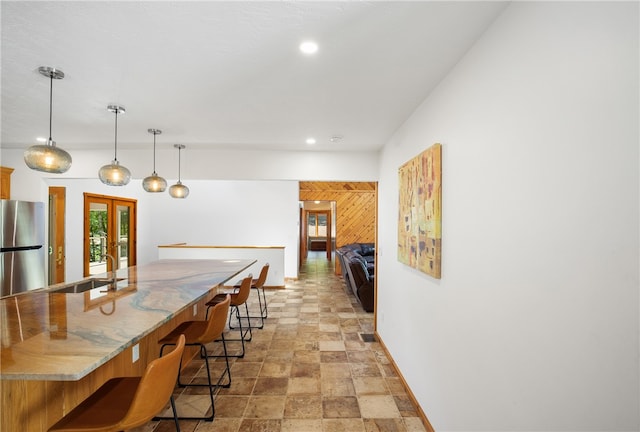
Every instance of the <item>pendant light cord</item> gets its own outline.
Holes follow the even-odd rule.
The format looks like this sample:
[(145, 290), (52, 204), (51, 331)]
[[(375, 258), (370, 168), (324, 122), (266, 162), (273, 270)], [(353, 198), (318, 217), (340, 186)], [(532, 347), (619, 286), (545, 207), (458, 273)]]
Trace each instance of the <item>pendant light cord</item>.
[(50, 118), (49, 137), (49, 143), (53, 142), (52, 141), (52, 97), (53, 77), (53, 72), (49, 73), (50, 79)]
[(154, 131), (153, 133), (154, 137), (153, 156), (153, 174), (156, 175), (156, 134), (158, 134)]
[(117, 121), (119, 110), (119, 108), (116, 108), (115, 113), (115, 131), (114, 150), (114, 161), (117, 161)]
[(179, 148), (179, 176), (178, 183), (182, 182), (181, 181), (181, 148)]

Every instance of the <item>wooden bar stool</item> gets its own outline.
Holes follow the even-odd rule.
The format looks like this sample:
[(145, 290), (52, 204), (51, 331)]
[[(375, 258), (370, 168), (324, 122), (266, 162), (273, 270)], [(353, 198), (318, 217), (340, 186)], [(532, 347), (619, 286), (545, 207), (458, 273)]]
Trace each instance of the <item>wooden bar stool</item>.
[[(232, 328), (231, 324), (234, 313), (238, 323), (240, 335), (240, 339), (233, 339), (225, 338), (226, 342), (235, 341), (240, 341), (242, 348), (240, 354), (228, 354), (227, 357), (233, 357), (240, 358), (244, 357), (245, 351), (245, 341), (248, 342), (252, 340), (252, 329), (250, 325), (244, 330), (242, 324), (242, 319), (249, 321), (249, 310), (246, 302), (250, 294), (252, 281), (252, 274), (244, 278), (238, 289), (231, 292), (225, 292), (215, 295), (211, 300), (206, 303), (208, 316), (210, 309), (226, 299), (227, 293), (230, 297), (229, 327)], [(240, 313), (240, 306), (244, 305), (246, 314), (243, 318)], [(223, 356), (209, 354), (209, 357), (221, 357)]]
[[(197, 417), (187, 417), (177, 416), (181, 419), (213, 421), (215, 415), (214, 398), (214, 389), (221, 387), (229, 388), (231, 381), (231, 376), (225, 339), (223, 333), (225, 327), (230, 304), (231, 297), (227, 294), (224, 300), (213, 307), (210, 315), (207, 320), (186, 321), (177, 326), (173, 331), (158, 341), (161, 346), (160, 355), (166, 347), (176, 344), (180, 334), (184, 334), (186, 341), (186, 346), (198, 346), (200, 350), (200, 357), (205, 360), (207, 376), (207, 384), (200, 384), (194, 383), (184, 384), (180, 382), (180, 374), (178, 374), (178, 385), (183, 387), (196, 386), (202, 387), (205, 386), (209, 388), (210, 402), (212, 411), (210, 416)], [(211, 378), (211, 372), (208, 359), (210, 356), (205, 345), (216, 340), (220, 340), (223, 345), (226, 368), (220, 376), (214, 385)], [(228, 377), (228, 382), (222, 385), (225, 375)], [(155, 419), (162, 419), (166, 417), (155, 417)]]
[(179, 335), (176, 339), (175, 349), (170, 353), (151, 362), (141, 377), (122, 377), (110, 379), (95, 392), (50, 428), (48, 432), (112, 432), (128, 430), (143, 425), (149, 421), (166, 406), (168, 400), (171, 404), (176, 430), (180, 431), (177, 413), (172, 393), (175, 386), (185, 345), (185, 335)]

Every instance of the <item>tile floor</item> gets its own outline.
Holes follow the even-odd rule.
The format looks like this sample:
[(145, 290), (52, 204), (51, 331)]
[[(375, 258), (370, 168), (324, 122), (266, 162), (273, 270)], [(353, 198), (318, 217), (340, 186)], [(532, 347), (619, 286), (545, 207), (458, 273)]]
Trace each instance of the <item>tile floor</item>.
[[(321, 253), (315, 253), (305, 264), (297, 281), (288, 282), (285, 289), (266, 291), (269, 315), (263, 329), (253, 331), (253, 340), (247, 344), (247, 352), (243, 358), (232, 360), (232, 383), (229, 389), (219, 389), (215, 401), (215, 418), (213, 422), (188, 420), (180, 420), (182, 432), (425, 432), (424, 427), (393, 368), (378, 342), (363, 342), (361, 334), (373, 334), (373, 314), (364, 312), (355, 298), (345, 291), (343, 281), (334, 275), (332, 266)], [(184, 416), (189, 407), (208, 406), (207, 388), (176, 388), (178, 411)], [(207, 380), (202, 360), (192, 362), (182, 376), (184, 380)], [(152, 421), (135, 432), (167, 432), (176, 430), (173, 421)], [(223, 369), (224, 359), (217, 359), (212, 369), (218, 376)], [(257, 298), (252, 291), (250, 306), (257, 308)], [(230, 352), (239, 347), (239, 343), (228, 343)], [(237, 333), (226, 335), (236, 337)]]

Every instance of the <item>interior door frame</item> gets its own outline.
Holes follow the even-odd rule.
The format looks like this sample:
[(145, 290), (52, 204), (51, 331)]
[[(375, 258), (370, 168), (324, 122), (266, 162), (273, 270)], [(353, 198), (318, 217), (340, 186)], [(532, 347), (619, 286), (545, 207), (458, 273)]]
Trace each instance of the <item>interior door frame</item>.
[[(89, 216), (92, 203), (106, 204), (107, 208), (107, 238), (108, 240), (107, 251), (119, 261), (119, 254), (113, 252), (117, 249), (117, 241), (113, 239), (118, 235), (115, 231), (117, 212), (117, 206), (125, 206), (129, 207), (130, 214), (129, 229), (129, 245), (127, 255), (129, 266), (136, 266), (137, 256), (137, 200), (120, 197), (101, 195), (88, 193), (84, 193), (84, 224), (83, 247), (83, 270), (84, 276), (90, 276), (90, 254), (89, 245), (90, 229)], [(110, 260), (107, 260), (107, 271), (112, 271), (112, 265)]]
[(316, 228), (317, 226), (317, 217), (320, 213), (326, 216), (326, 231), (327, 231), (325, 248), (327, 260), (331, 262), (332, 256), (332, 210), (307, 210), (305, 209), (303, 213), (303, 217), (300, 224), (304, 226), (304, 234), (302, 240), (304, 247), (306, 257), (306, 253), (309, 233), (308, 232), (308, 218), (309, 214), (316, 214)]
[(302, 206), (300, 209), (300, 216), (299, 214), (300, 220), (299, 224), (300, 226), (300, 251), (299, 266), (303, 265), (303, 261), (307, 258), (308, 247), (307, 249), (307, 226), (305, 222), (306, 220), (306, 211)]
[(327, 233), (326, 238), (326, 256), (328, 261), (331, 261), (332, 255), (332, 243), (333, 245), (332, 236), (332, 210), (325, 210), (324, 212), (326, 215), (326, 229)]

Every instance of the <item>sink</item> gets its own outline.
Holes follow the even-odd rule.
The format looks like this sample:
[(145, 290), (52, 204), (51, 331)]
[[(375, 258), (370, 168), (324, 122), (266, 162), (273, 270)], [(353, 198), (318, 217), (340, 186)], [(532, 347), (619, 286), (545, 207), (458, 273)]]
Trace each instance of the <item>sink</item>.
[[(51, 292), (60, 293), (80, 293), (111, 284), (113, 280), (110, 278), (92, 278), (66, 285), (56, 289), (51, 290)], [(124, 278), (117, 278), (116, 281), (118, 282), (126, 279)]]

